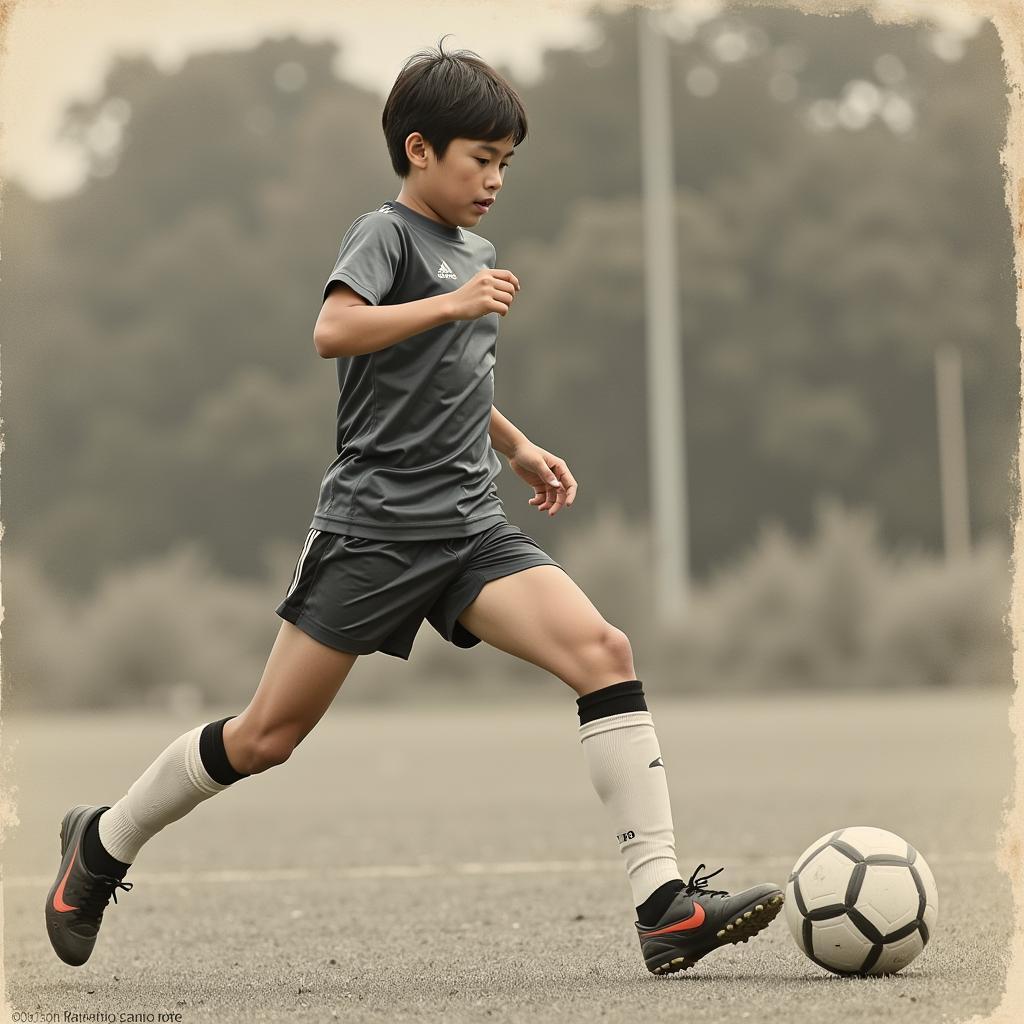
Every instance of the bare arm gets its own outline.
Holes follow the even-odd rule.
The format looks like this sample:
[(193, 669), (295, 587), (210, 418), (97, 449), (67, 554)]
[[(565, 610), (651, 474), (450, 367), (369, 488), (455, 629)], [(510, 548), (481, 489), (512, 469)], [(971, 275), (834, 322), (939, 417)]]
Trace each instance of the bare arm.
[(322, 358), (359, 355), (379, 350), (448, 321), (476, 319), (493, 311), (505, 316), (520, 284), (509, 270), (485, 270), (479, 272), (467, 283), (453, 292), (393, 305), (374, 306), (343, 282), (335, 286), (324, 301), (313, 332), (314, 347)]
[(492, 405), (489, 432), (493, 448), (510, 459), (517, 446), (528, 441), (525, 435)]
[(443, 294), (396, 305), (374, 306), (347, 285), (340, 284), (334, 287), (324, 302), (314, 328), (313, 339), (317, 353), (323, 358), (360, 355), (385, 348), (418, 333), (452, 320), (451, 295)]

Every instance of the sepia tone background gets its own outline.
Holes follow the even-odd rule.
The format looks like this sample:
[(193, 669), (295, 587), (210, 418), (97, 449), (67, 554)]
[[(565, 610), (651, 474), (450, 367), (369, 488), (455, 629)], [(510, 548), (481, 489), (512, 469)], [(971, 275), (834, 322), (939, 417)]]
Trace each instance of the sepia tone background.
[[(639, 676), (680, 747), (691, 715), (713, 724), (763, 715), (778, 741), (728, 773), (722, 801), (735, 800), (751, 770), (788, 789), (809, 763), (819, 783), (805, 820), (792, 812), (776, 833), (763, 791), (752, 812), (750, 866), (791, 857), (837, 821), (912, 830), (947, 890), (965, 869), (980, 876), (985, 907), (1010, 897), (992, 862), (1011, 773), (1010, 547), (1019, 486), (1013, 471), (1020, 387), (1012, 236), (999, 157), (1009, 112), (999, 36), (991, 23), (940, 3), (913, 25), (877, 25), (864, 10), (831, 19), (779, 8), (680, 2), (660, 21), (671, 51), (680, 339), (683, 352), (692, 603), (678, 622), (662, 623), (655, 608), (647, 424), (636, 8), (622, 4), (543, 6), (512, 20), (494, 4), (366, 9), (294, 16), (257, 4), (247, 28), (215, 11), (158, 25), (110, 28), (103, 60), (58, 19), (33, 38), (55, 40), (47, 90), (79, 64), (103, 68), (92, 91), (52, 101), (60, 138), (42, 143), (26, 126), (46, 122), (17, 34), (44, 5), (22, 4), (9, 23), (4, 88), (3, 286), (4, 733), (22, 828), (6, 841), (7, 897), (26, 956), (18, 962), (18, 997), (63, 990), (31, 907), (61, 814), (72, 801), (112, 802), (167, 742), (190, 724), (240, 710), (254, 690), (279, 623), (272, 610), (289, 583), (334, 441), (336, 375), (310, 342), (323, 282), (350, 221), (398, 193), (379, 129), (381, 101), (406, 55), (445, 34), (496, 63), (520, 88), (532, 121), (497, 204), (480, 227), (524, 288), (500, 332), (495, 404), (533, 440), (565, 458), (581, 486), (575, 509), (549, 520), (525, 504), (531, 492), (504, 466), (498, 485), (509, 519), (538, 540), (632, 642)], [(560, 742), (572, 748), (572, 703), (547, 674), (484, 646), (456, 651), (424, 624), (408, 664), (379, 653), (360, 659), (326, 723), (304, 744), (308, 767), (331, 759), (356, 719), (384, 742), (407, 726), (409, 751), (434, 749), (410, 724), (457, 701), (483, 729), (496, 708), (521, 723), (489, 751), (515, 774), (541, 715), (566, 719)], [(961, 356), (970, 548), (952, 551), (943, 530), (936, 394), (937, 352)], [(421, 841), (404, 859), (383, 825), (350, 866), (474, 860), (415, 816), (436, 794), (424, 780), (386, 815)], [(224, 847), (202, 848), (192, 817), (145, 856), (153, 873), (220, 868)], [(994, 984), (954, 985), (971, 1013), (996, 1005), (1006, 933), (986, 932)], [(510, 825), (490, 857), (552, 865), (574, 855), (557, 842), (523, 846)], [(597, 810), (578, 773), (580, 855), (610, 856)], [(42, 750), (96, 775), (92, 792), (40, 781)], [(671, 779), (677, 819), (699, 788), (719, 785), (679, 760)], [(339, 863), (284, 844), (270, 859), (314, 870)], [(921, 1020), (949, 996), (921, 966)], [(315, 849), (323, 827), (309, 808), (294, 826)], [(847, 1020), (881, 1012), (845, 991)], [(231, 832), (245, 816), (227, 822), (212, 808), (205, 827)], [(928, 954), (955, 964), (956, 934)], [(929, 723), (919, 758), (908, 753), (919, 722)], [(857, 783), (872, 757), (890, 769)], [(314, 776), (297, 755), (291, 785)], [(611, 903), (621, 903), (621, 880), (607, 872)], [(728, 854), (728, 828), (705, 845)]]
[[(571, 519), (536, 514), (523, 484), (505, 467), (498, 484), (508, 515), (563, 563), (607, 618), (626, 631), (655, 688), (1008, 687), (1007, 609), (1018, 386), (1011, 234), (998, 158), (1008, 110), (995, 29), (981, 20), (953, 28), (875, 26), (865, 12), (827, 20), (784, 10), (721, 10), (681, 5), (665, 28), (671, 33), (681, 329), (694, 601), (691, 617), (660, 633), (652, 605), (635, 10), (591, 9), (577, 43), (540, 50), (540, 75), (520, 84), (533, 124), (494, 210), (481, 226), (524, 288), (500, 335), (495, 404), (533, 440), (565, 457), (582, 487)], [(382, 92), (349, 82), (336, 69), (362, 39), (308, 41), (285, 35), (229, 51), (198, 52), (167, 72), (145, 55), (114, 55), (96, 96), (67, 103), (60, 131), (86, 168), (76, 189), (39, 199), (25, 176), (5, 180), (4, 498), (6, 607), (4, 698), (8, 708), (121, 706), (193, 697), (199, 702), (247, 700), (278, 625), (272, 609), (288, 584), (334, 444), (336, 373), (311, 346), (320, 290), (351, 220), (398, 193), (379, 127)], [(459, 652), (424, 627), (408, 666), (380, 653), (364, 659), (346, 694), (352, 700), (423, 694), (425, 675), (478, 694), (516, 671), (537, 687), (548, 681), (494, 651)], [(934, 353), (949, 344), (962, 354), (972, 551), (963, 559), (944, 557)], [(426, 45), (452, 20), (440, 17), (421, 32)]]

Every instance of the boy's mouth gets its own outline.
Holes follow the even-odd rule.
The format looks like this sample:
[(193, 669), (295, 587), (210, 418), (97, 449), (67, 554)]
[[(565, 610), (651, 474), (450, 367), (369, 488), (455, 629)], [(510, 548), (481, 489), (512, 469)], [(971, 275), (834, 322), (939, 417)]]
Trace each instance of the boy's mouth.
[(474, 201), (473, 205), (478, 212), (486, 213), (494, 201), (493, 197), (483, 201)]

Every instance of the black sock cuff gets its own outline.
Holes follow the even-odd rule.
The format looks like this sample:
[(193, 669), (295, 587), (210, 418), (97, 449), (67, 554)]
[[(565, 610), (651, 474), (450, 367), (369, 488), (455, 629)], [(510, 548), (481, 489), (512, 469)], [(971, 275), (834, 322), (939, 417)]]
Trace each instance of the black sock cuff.
[(675, 898), (679, 891), (686, 887), (681, 878), (664, 883), (649, 896), (636, 910), (639, 923), (646, 927), (651, 927), (657, 923)]
[(82, 855), (87, 869), (94, 874), (110, 875), (119, 879), (123, 879), (131, 864), (120, 861), (112, 856), (104, 847), (99, 837), (99, 821), (102, 814), (109, 810), (109, 806), (105, 806), (100, 814), (94, 816), (84, 832), (82, 842)]
[(641, 681), (637, 679), (613, 684), (578, 698), (577, 702), (581, 726), (591, 721), (606, 717), (625, 713), (648, 710), (644, 696)]
[(207, 724), (200, 735), (200, 756), (207, 773), (220, 785), (228, 785), (249, 776), (235, 770), (228, 759), (223, 740), (223, 729), (225, 724), (236, 716), (229, 716), (218, 721)]

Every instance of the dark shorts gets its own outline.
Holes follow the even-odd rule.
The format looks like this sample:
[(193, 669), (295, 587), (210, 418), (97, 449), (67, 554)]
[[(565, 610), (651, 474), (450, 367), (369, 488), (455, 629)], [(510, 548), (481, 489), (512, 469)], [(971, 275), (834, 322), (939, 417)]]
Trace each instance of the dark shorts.
[(445, 639), (461, 648), (473, 647), (481, 641), (456, 620), (487, 582), (537, 565), (558, 565), (536, 542), (511, 523), (500, 522), (472, 536), (421, 541), (372, 539), (311, 529), (296, 564), (289, 590), (275, 612), (315, 639), (334, 648), (359, 655), (379, 651), (407, 660), (420, 625), (425, 618)]

